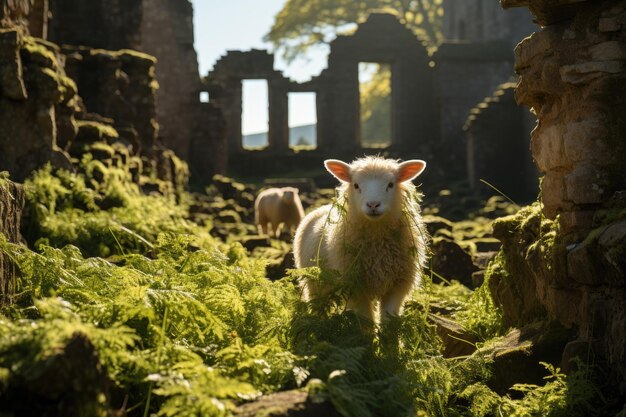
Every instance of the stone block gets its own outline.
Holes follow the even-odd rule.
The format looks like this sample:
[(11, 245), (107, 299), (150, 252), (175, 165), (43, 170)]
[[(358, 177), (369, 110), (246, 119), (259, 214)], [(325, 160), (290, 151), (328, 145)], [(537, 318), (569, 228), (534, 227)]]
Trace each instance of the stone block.
[[(443, 238), (434, 238), (431, 248), (433, 254), (431, 265), (433, 272), (441, 276), (447, 280), (456, 280), (469, 287), (472, 287), (472, 273), (479, 269), (473, 264), (471, 255), (464, 250), (455, 242), (451, 240)], [(438, 281), (436, 274), (433, 280)]]
[(437, 334), (441, 339), (444, 346), (443, 357), (448, 358), (470, 355), (476, 350), (476, 345), (479, 341), (477, 337), (472, 334), (462, 326), (454, 321), (444, 317), (429, 313), (427, 318), (429, 322), (435, 325)]
[(22, 64), (19, 52), (22, 43), (20, 34), (15, 30), (0, 30), (0, 96), (4, 96), (16, 100), (25, 100), (27, 97), (26, 86), (25, 88), (22, 72)]
[[(25, 202), (25, 194), (22, 186), (0, 178), (0, 235), (9, 242), (16, 243), (20, 243), (20, 225), (23, 207)], [(15, 290), (15, 283), (17, 271), (15, 266), (9, 257), (0, 253), (0, 305), (10, 303)]]
[(533, 156), (537, 165), (542, 172), (547, 172), (557, 168), (565, 167), (569, 165), (564, 148), (564, 134), (566, 130), (566, 126), (562, 124), (554, 124), (539, 128), (532, 133), (531, 148)]
[(594, 45), (589, 48), (589, 51), (591, 55), (591, 59), (595, 61), (605, 61), (624, 60), (626, 57), (626, 45), (624, 42), (614, 41), (607, 41)]
[(588, 231), (592, 227), (594, 218), (595, 211), (589, 210), (576, 210), (563, 212), (560, 215), (559, 221), (561, 232), (567, 235)]
[(544, 207), (544, 212), (548, 218), (554, 218), (557, 213), (557, 211), (563, 207), (563, 201), (565, 196), (564, 189), (564, 180), (562, 172), (550, 171), (545, 175), (541, 184), (541, 196)]
[(583, 161), (604, 162), (610, 160), (610, 154), (603, 140), (608, 133), (607, 126), (601, 115), (597, 114), (589, 114), (588, 117), (569, 122), (565, 127), (564, 138), (564, 149), (567, 160), (576, 163)]
[(255, 417), (259, 416), (276, 417), (315, 417), (319, 416), (336, 417), (341, 416), (327, 399), (314, 401), (308, 398), (307, 392), (298, 390), (292, 390), (272, 394), (261, 397), (257, 400), (240, 405), (234, 412), (235, 417)]
[(615, 18), (609, 17), (605, 17), (607, 18), (600, 18), (598, 24), (598, 30), (601, 32), (615, 32), (620, 30), (622, 26), (620, 22)]
[(603, 171), (597, 166), (588, 163), (584, 163), (576, 166), (573, 171), (566, 175), (564, 179), (566, 198), (576, 204), (584, 205), (585, 204), (601, 204), (605, 196), (605, 190), (608, 184)]
[(625, 67), (624, 62), (615, 60), (616, 61), (590, 61), (577, 64), (565, 65), (560, 68), (561, 77), (563, 81), (575, 85), (586, 84), (595, 79), (607, 74), (616, 74), (624, 71)]

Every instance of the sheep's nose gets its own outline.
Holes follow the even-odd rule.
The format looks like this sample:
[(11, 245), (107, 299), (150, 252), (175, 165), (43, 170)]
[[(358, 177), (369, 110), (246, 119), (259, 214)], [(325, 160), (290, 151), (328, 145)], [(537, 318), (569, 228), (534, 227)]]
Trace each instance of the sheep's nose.
[(374, 209), (380, 207), (381, 203), (382, 202), (376, 201), (372, 201), (374, 202), (368, 202), (366, 203), (369, 208)]

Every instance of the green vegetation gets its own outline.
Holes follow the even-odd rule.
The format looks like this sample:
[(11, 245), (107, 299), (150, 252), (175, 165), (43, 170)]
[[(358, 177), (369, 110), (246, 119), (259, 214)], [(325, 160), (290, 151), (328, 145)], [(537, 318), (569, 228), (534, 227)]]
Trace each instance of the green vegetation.
[(330, 43), (338, 34), (346, 34), (352, 32), (356, 23), (364, 21), (371, 12), (381, 12), (395, 14), (401, 22), (411, 29), (431, 46), (437, 45), (442, 38), (441, 31), (443, 11), (442, 0), (418, 0), (414, 1), (400, 0), (335, 0), (331, 2), (322, 0), (288, 0), (276, 17), (270, 32), (266, 35), (265, 40), (273, 43), (275, 47), (283, 52), (284, 59), (291, 60), (306, 53), (311, 46)]
[[(503, 332), (502, 322), (485, 286), (473, 292), (459, 284), (432, 284), (428, 276), (409, 302), (402, 317), (390, 319), (380, 329), (344, 310), (345, 288), (338, 287), (323, 299), (311, 304), (302, 302), (296, 276), (307, 274), (319, 280), (337, 281), (335, 273), (314, 268), (293, 272), (273, 283), (266, 278), (266, 260), (252, 257), (238, 242), (224, 243), (210, 236), (208, 228), (189, 221), (187, 207), (178, 203), (175, 194), (145, 196), (124, 169), (104, 165), (86, 153), (76, 173), (45, 168), (35, 173), (26, 184), (30, 228), (26, 236), (36, 251), (7, 242), (0, 234), (0, 251), (18, 265), (20, 270), (14, 304), (0, 309), (0, 414), (22, 401), (24, 391), (36, 399), (35, 394), (76, 340), (88, 340), (103, 367), (81, 372), (82, 381), (74, 382), (76, 402), (83, 415), (105, 415), (113, 409), (123, 408), (129, 416), (229, 416), (238, 404), (268, 393), (301, 387), (315, 400), (329, 400), (343, 416), (399, 416), (574, 415), (577, 410), (591, 416), (599, 395), (590, 386), (586, 367), (580, 365), (580, 372), (565, 376), (549, 366), (550, 375), (545, 386), (518, 385), (510, 395), (497, 395), (488, 385), (491, 359), (479, 351), (471, 356), (446, 359), (441, 356), (442, 343), (427, 316), (434, 305), (454, 311), (453, 317), (480, 337), (480, 344)], [(32, 401), (32, 406), (43, 416), (49, 403)]]

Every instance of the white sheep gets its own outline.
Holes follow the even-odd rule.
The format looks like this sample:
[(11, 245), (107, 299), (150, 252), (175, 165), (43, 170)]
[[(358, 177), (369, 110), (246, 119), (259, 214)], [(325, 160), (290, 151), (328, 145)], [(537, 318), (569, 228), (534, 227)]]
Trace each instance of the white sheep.
[(304, 216), (304, 212), (297, 188), (289, 187), (272, 188), (262, 191), (257, 197), (255, 203), (255, 223), (260, 232), (268, 236), (268, 224), (277, 238), (280, 234), (280, 225), (284, 224), (288, 230), (292, 230), (298, 226)]
[[(352, 280), (352, 291), (346, 307), (374, 322), (375, 302), (380, 301), (380, 314), (399, 315), (406, 298), (419, 281), (426, 256), (427, 235), (421, 219), (415, 188), (411, 181), (424, 170), (426, 163), (420, 160), (411, 160), (401, 163), (379, 157), (365, 157), (348, 164), (338, 160), (325, 160), (325, 168), (341, 182), (336, 205), (325, 205), (308, 214), (297, 229), (294, 241), (294, 255), (297, 268), (316, 266), (339, 271), (344, 279)], [(309, 299), (323, 293), (325, 289), (312, 282), (304, 282), (305, 298)]]

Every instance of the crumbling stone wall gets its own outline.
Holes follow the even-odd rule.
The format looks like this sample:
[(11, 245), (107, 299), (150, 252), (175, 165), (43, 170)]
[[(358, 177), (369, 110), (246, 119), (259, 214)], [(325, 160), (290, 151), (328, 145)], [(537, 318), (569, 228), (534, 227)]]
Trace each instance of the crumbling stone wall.
[[(155, 58), (149, 55), (129, 50), (112, 51), (97, 49), (67, 47), (63, 50), (67, 56), (66, 66), (68, 75), (76, 81), (79, 93), (87, 110), (108, 119), (120, 136), (121, 140), (132, 146), (133, 153), (152, 157), (158, 130), (156, 118), (156, 92), (159, 86), (155, 80)], [(79, 118), (86, 119), (93, 118), (83, 111)]]
[[(58, 148), (59, 135), (63, 136), (60, 140), (64, 142), (71, 141), (75, 133), (74, 114), (76, 107), (76, 85), (65, 73), (62, 63), (63, 59), (57, 46), (42, 40), (22, 35), (17, 29), (0, 30), (0, 150), (0, 167), (10, 172), (14, 180), (21, 181), (35, 169), (49, 161), (67, 168), (70, 164), (67, 155)], [(60, 131), (57, 126), (65, 126)]]
[[(541, 212), (520, 213), (516, 218), (502, 220), (494, 225), (494, 235), (503, 241), (504, 251), (500, 262), (492, 266), (490, 286), (495, 299), (511, 323), (517, 324), (544, 311), (548, 318), (578, 330), (578, 338), (566, 346), (563, 360), (579, 354), (584, 360), (607, 365), (621, 392), (626, 392), (626, 214), (626, 122), (626, 0), (601, 1), (503, 0), (504, 6), (528, 6), (543, 29), (522, 42), (516, 49), (516, 70), (521, 77), (516, 93), (517, 101), (532, 108), (538, 118), (538, 124), (532, 135), (532, 153), (538, 167), (544, 174), (541, 186)], [(536, 305), (534, 313), (523, 314), (527, 305)], [(509, 302), (512, 298), (528, 300), (522, 304)]]
[[(193, 8), (188, 0), (143, 0), (143, 18), (141, 24), (141, 49), (157, 58), (156, 69), (156, 78), (159, 84), (157, 114), (160, 125), (159, 135), (164, 145), (176, 151), (179, 156), (187, 160), (190, 156), (190, 147), (199, 115), (200, 104), (199, 95), (202, 86), (200, 80), (197, 57), (194, 47), (193, 18)], [(210, 123), (207, 117), (204, 124)]]
[(472, 109), (463, 129), (466, 134), (468, 177), (471, 187), (484, 196), (492, 195), (494, 191), (488, 186), (479, 181), (483, 179), (499, 189), (519, 204), (535, 201), (539, 191), (538, 171), (533, 163), (528, 139), (537, 122), (535, 116), (526, 109), (517, 105), (514, 96), (516, 83), (508, 82), (497, 87), (494, 93)]
[[(361, 144), (360, 126), (358, 66), (360, 62), (390, 63), (392, 72), (391, 83), (392, 144), (386, 151), (405, 158), (418, 157), (431, 160), (432, 145), (438, 138), (438, 111), (434, 106), (433, 71), (430, 67), (430, 58), (425, 47), (415, 35), (392, 15), (374, 13), (349, 36), (340, 36), (331, 43), (328, 68), (312, 80), (301, 84), (291, 82), (274, 69), (274, 56), (265, 51), (230, 51), (218, 61), (206, 79), (207, 88), (211, 93), (211, 100), (224, 114), (228, 139), (229, 166), (239, 173), (266, 171), (271, 172), (321, 165), (323, 159), (331, 156), (350, 159), (368, 150)], [(269, 86), (269, 148), (262, 151), (243, 150), (241, 133), (242, 83), (243, 79), (266, 79)], [(288, 92), (315, 92), (317, 97), (317, 150), (297, 153), (289, 148)]]
[(114, 50), (129, 48), (134, 49), (139, 49), (141, 41), (142, 0), (49, 0), (49, 7), (52, 18), (49, 23), (48, 32), (48, 40), (61, 45), (77, 45)]
[(540, 22), (546, 25), (544, 29), (523, 42), (516, 50), (516, 69), (522, 77), (516, 95), (519, 102), (533, 108), (539, 119), (539, 124), (532, 136), (532, 152), (538, 167), (545, 175), (542, 185), (542, 200), (546, 214), (550, 219), (561, 213), (561, 223), (566, 234), (577, 229), (585, 233), (592, 225), (594, 213), (614, 192), (624, 188), (624, 157), (626, 150), (622, 135), (626, 115), (624, 61), (626, 54), (624, 44), (624, 31), (620, 7), (624, 2), (606, 2), (586, 1), (577, 6), (579, 10), (572, 18), (558, 23), (559, 15), (546, 5), (540, 6), (533, 11), (556, 14), (539, 15)]
[(436, 135), (438, 115), (432, 104), (434, 96), (432, 79), (433, 75), (429, 65), (430, 59), (425, 47), (412, 31), (400, 23), (394, 15), (374, 13), (350, 36), (340, 36), (331, 42), (327, 69), (311, 84), (319, 94), (318, 121), (318, 144), (332, 144), (336, 151), (344, 151), (361, 152), (363, 147), (360, 143), (360, 126), (358, 66), (359, 62), (378, 62), (391, 64), (391, 103), (392, 125), (391, 150), (426, 154), (428, 139)]
[(274, 69), (274, 55), (264, 50), (252, 50), (250, 51), (229, 51), (217, 61), (207, 78), (210, 89), (218, 93), (214, 95), (215, 104), (222, 109), (228, 127), (227, 136), (228, 149), (231, 154), (239, 154), (244, 152), (241, 129), (242, 101), (242, 81), (246, 79), (265, 79), (268, 83), (269, 101), (268, 105), (269, 113), (269, 129), (268, 133), (269, 151), (288, 152), (288, 107), (287, 94), (290, 84), (289, 80), (283, 76), (281, 72)]
[(509, 80), (513, 74), (513, 55), (508, 44), (502, 40), (486, 43), (445, 43), (440, 46), (434, 56), (436, 89), (434, 102), (439, 114), (439, 134), (435, 143), (437, 147), (435, 152), (438, 166), (445, 167), (446, 173), (445, 178), (457, 180), (465, 177), (466, 171), (465, 137), (462, 129), (471, 109), (479, 103), (499, 85)]
[(475, 43), (480, 43), (494, 41), (504, 41), (512, 48), (525, 37), (536, 30), (537, 26), (532, 23), (530, 12), (525, 9), (503, 10), (496, 1), (471, 0), (444, 0), (442, 6), (444, 11), (442, 32), (445, 41), (463, 41)]
[[(0, 239), (14, 243), (20, 243), (20, 225), (22, 210), (24, 205), (25, 197), (23, 188), (19, 185), (0, 177)], [(0, 305), (9, 303), (15, 292), (15, 281), (17, 272), (15, 266), (7, 256), (0, 254)]]

